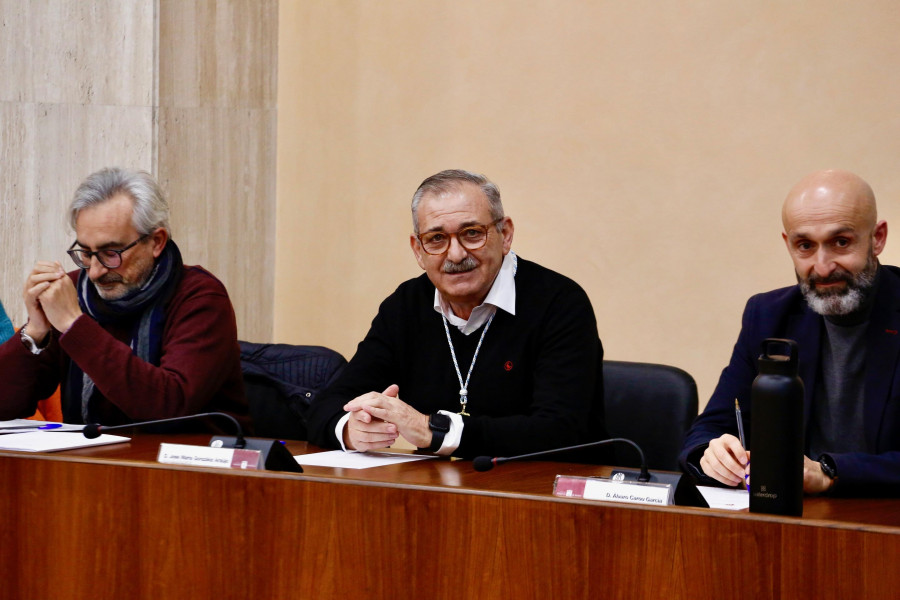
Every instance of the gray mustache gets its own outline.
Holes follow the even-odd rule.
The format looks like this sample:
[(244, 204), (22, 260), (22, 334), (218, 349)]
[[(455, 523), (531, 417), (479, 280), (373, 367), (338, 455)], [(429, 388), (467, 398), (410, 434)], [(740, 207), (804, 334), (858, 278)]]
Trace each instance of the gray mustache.
[(455, 263), (449, 260), (445, 260), (442, 266), (442, 271), (445, 273), (458, 273), (467, 272), (475, 269), (478, 265), (477, 261), (472, 256), (468, 256), (459, 262)]

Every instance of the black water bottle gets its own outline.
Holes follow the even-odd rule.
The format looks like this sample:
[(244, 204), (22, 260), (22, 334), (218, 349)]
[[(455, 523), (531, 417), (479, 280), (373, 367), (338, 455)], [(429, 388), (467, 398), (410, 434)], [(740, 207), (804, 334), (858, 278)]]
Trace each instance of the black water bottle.
[(803, 507), (803, 485), (804, 445), (803, 408), (804, 386), (798, 375), (798, 347), (794, 340), (769, 338), (764, 340), (758, 362), (758, 374), (751, 387), (751, 429), (750, 512), (797, 516), (801, 516)]

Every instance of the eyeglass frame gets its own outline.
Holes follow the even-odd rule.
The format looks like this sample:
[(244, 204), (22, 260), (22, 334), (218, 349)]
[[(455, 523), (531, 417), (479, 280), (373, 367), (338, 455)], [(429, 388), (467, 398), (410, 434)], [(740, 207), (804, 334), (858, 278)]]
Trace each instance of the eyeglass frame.
[[(493, 221), (485, 225), (479, 224), (463, 226), (455, 232), (449, 233), (441, 231), (431, 231), (422, 233), (415, 236), (418, 241), (420, 246), (425, 253), (432, 256), (440, 256), (448, 251), (453, 237), (456, 237), (458, 243), (465, 249), (471, 251), (478, 250), (484, 247), (487, 242), (490, 230), (507, 218), (504, 216)], [(483, 228), (485, 229), (485, 238), (481, 245), (473, 248), (467, 247), (461, 240), (458, 234), (468, 229), (477, 228)], [(427, 250), (421, 237), (432, 233), (441, 233), (448, 236), (447, 246), (444, 250), (434, 253)]]
[[(116, 269), (122, 266), (123, 262), (122, 254), (146, 239), (152, 235), (152, 233), (148, 233), (141, 236), (133, 242), (121, 248), (117, 249), (106, 248), (96, 251), (92, 251), (81, 248), (77, 249), (75, 247), (78, 243), (77, 239), (66, 252), (70, 257), (78, 268), (85, 270), (90, 269), (92, 258), (96, 256), (101, 265), (108, 269)], [(105, 252), (110, 252), (115, 253), (118, 257), (119, 264), (115, 266), (111, 266), (106, 264), (100, 255)], [(76, 255), (87, 255), (87, 262), (82, 266), (82, 261), (76, 258)]]

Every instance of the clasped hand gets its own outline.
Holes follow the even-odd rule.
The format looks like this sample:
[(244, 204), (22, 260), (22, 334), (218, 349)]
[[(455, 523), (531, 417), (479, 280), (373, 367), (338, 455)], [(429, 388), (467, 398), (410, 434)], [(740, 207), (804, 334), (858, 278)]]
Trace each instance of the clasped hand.
[(38, 261), (26, 281), (23, 295), (29, 320), (26, 333), (38, 342), (44, 339), (52, 327), (61, 332), (67, 331), (82, 312), (79, 306), (76, 289), (71, 279), (67, 275), (59, 262)]
[(399, 398), (399, 385), (390, 385), (383, 393), (371, 392), (362, 395), (347, 403), (343, 408), (351, 414), (344, 430), (344, 442), (347, 449), (368, 450), (389, 447), (394, 443), (399, 435), (417, 447), (428, 447), (431, 442), (431, 432), (428, 426), (428, 416), (418, 412)]

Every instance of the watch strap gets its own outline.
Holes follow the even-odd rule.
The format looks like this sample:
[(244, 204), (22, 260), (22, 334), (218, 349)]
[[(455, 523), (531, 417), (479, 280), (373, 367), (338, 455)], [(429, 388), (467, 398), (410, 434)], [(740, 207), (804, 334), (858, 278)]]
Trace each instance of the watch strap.
[(833, 458), (827, 454), (820, 455), (819, 463), (822, 472), (832, 481), (828, 489), (830, 490), (834, 486), (838, 479), (837, 466)]
[(444, 438), (449, 431), (452, 422), (448, 416), (438, 413), (434, 413), (429, 416), (429, 428), (432, 433), (432, 439), (430, 445), (426, 448), (419, 448), (419, 450), (426, 450), (430, 452), (437, 452), (443, 444)]

